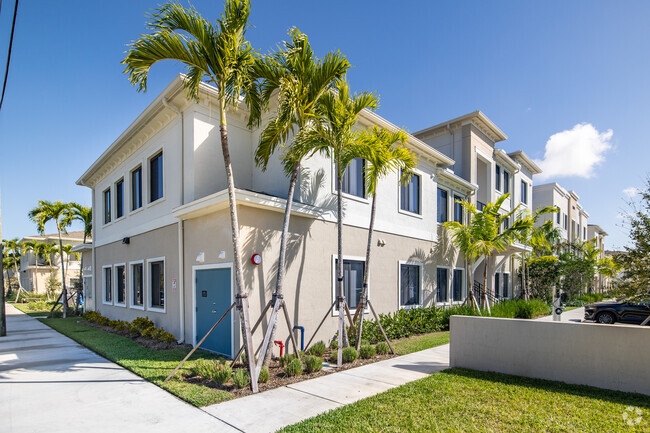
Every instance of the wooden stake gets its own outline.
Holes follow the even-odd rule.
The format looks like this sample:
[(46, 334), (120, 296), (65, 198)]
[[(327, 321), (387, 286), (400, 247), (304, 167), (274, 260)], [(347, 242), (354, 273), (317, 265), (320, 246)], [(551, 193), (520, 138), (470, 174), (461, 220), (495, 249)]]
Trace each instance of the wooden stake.
[[(270, 300), (266, 305), (260, 316), (252, 329), (251, 334), (254, 334), (256, 330), (260, 324), (265, 314), (268, 310), (272, 304), (272, 300)], [(244, 350), (244, 346), (242, 345), (236, 355), (233, 359), (230, 366), (232, 367), (239, 358), (243, 352)]]
[(305, 347), (304, 346), (304, 350), (308, 349), (312, 341), (320, 329), (332, 310), (335, 306), (338, 301), (334, 301), (325, 314), (323, 318)]
[(367, 302), (379, 328), (384, 338), (390, 349), (392, 354), (395, 354), (394, 350), (380, 322), (379, 318), (372, 305), (369, 299), (368, 298)]
[(286, 303), (282, 300), (282, 308), (284, 312), (285, 320), (288, 327), (290, 337), (292, 344), (294, 348), (294, 351), (298, 359), (301, 360), (301, 358), (299, 352), (297, 348), (297, 345), (291, 324), (290, 318), (286, 307)]

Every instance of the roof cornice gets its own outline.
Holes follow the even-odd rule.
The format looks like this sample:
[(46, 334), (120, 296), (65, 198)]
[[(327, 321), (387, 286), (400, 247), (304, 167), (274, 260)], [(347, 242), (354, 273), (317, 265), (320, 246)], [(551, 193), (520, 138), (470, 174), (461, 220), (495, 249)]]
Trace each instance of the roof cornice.
[(412, 134), (417, 137), (422, 137), (431, 134), (435, 134), (439, 130), (447, 130), (447, 128), (454, 128), (468, 124), (473, 124), (477, 127), (495, 142), (507, 140), (507, 135), (499, 128), (483, 113), (479, 110), (477, 110), (472, 112), (432, 126), (416, 132)]
[(447, 168), (442, 168), (440, 167), (436, 169), (436, 173), (438, 177), (438, 182), (444, 184), (442, 185), (453, 187), (466, 194), (469, 194), (479, 189), (478, 185), (473, 184), (467, 181), (454, 173), (451, 169)]
[(534, 175), (537, 174), (541, 174), (542, 172), (541, 168), (522, 150), (518, 150), (513, 152), (508, 153), (509, 156), (520, 163)]

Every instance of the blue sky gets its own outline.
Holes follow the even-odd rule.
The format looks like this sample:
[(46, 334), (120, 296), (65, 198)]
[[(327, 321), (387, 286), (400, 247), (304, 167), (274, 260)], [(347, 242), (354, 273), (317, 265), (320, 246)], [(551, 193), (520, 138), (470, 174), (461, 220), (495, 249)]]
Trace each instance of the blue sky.
[[(577, 192), (591, 217), (588, 222), (600, 224), (610, 235), (607, 247), (621, 247), (627, 241), (619, 214), (627, 209), (625, 189), (644, 186), (650, 152), (644, 141), (646, 120), (650, 117), (650, 58), (649, 2), (555, 1), (533, 2), (509, 1), (400, 1), (334, 1), (320, 2), (290, 1), (254, 1), (249, 38), (262, 53), (274, 48), (292, 25), (307, 33), (318, 55), (340, 48), (354, 66), (348, 77), (355, 90), (376, 90), (381, 96), (380, 115), (412, 132), (480, 108), (510, 137), (498, 145), (509, 151), (522, 149), (534, 159), (545, 160), (546, 143), (554, 136), (545, 163), (554, 171), (549, 179)], [(0, 179), (3, 238), (18, 237), (36, 232), (26, 215), (39, 199), (90, 202), (90, 190), (74, 185), (81, 174), (121, 133), (182, 68), (171, 61), (153, 67), (147, 94), (137, 93), (127, 80), (121, 64), (127, 44), (145, 31), (145, 13), (161, 1), (117, 0), (109, 2), (75, 1), (47, 2), (20, 2), (8, 86), (0, 117)], [(11, 20), (11, 2), (5, 0), (0, 18), (0, 58), (4, 64)], [(220, 1), (193, 0), (193, 4), (207, 18), (214, 19), (223, 7)], [(589, 157), (559, 157), (564, 149), (583, 149)]]

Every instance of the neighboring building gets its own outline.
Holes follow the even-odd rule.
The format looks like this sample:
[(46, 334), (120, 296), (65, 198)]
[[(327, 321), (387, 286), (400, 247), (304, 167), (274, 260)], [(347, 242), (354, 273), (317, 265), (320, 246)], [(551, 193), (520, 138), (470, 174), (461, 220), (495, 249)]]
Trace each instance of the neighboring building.
[[(609, 235), (600, 226), (593, 224), (589, 224), (587, 232), (589, 241), (593, 242), (595, 246), (599, 251), (599, 259), (606, 257), (605, 244), (605, 237)], [(598, 291), (602, 292), (607, 290), (610, 288), (611, 278), (600, 274), (597, 274), (594, 280), (594, 288)]]
[[(80, 284), (79, 276), (80, 268), (80, 262), (79, 258), (72, 255), (69, 257), (64, 252), (62, 255), (54, 254), (50, 257), (51, 263), (51, 267), (47, 259), (43, 257), (37, 258), (33, 252), (29, 251), (24, 253), (21, 257), (20, 275), (21, 283), (24, 289), (36, 293), (46, 293), (48, 286), (48, 280), (53, 276), (61, 285), (62, 281), (61, 268), (61, 257), (63, 257), (66, 273), (66, 284), (68, 288), (73, 288)], [(83, 243), (83, 231), (72, 231), (61, 235), (63, 245), (70, 245), (74, 247)], [(52, 234), (28, 236), (21, 239), (20, 242), (34, 240), (44, 243), (52, 244), (58, 247), (59, 243), (58, 233)]]
[[(92, 189), (93, 217), (93, 246), (84, 254), (84, 280), (88, 307), (114, 319), (130, 320), (145, 315), (183, 341), (196, 343), (234, 300), (230, 216), (219, 134), (216, 88), (201, 84), (199, 103), (185, 99), (182, 79), (179, 75), (76, 182)], [(443, 220), (467, 218), (453, 200), (465, 200), (474, 195), (478, 186), (448, 169), (455, 161), (411, 135), (406, 144), (418, 157), (418, 167), (408, 186), (400, 186), (395, 172), (379, 182), (376, 220), (369, 294), (377, 311), (387, 313), (403, 308), (462, 302), (466, 294), (466, 269), (446, 236), (441, 238)], [(336, 237), (334, 164), (326, 156), (318, 155), (304, 161), (292, 213), (284, 295), (295, 325), (304, 326), (306, 334), (311, 334), (335, 298)], [(253, 156), (261, 130), (246, 128), (247, 110), (241, 106), (237, 112), (228, 112), (229, 140), (236, 186), (246, 289), (249, 295), (251, 318), (255, 319), (272, 295), (288, 181), (276, 156), (264, 172), (256, 167)], [(344, 184), (344, 260), (346, 296), (354, 311), (361, 288), (371, 204), (363, 189), (363, 161), (356, 161), (349, 167)], [(207, 348), (231, 356), (240, 344), (236, 313), (207, 342)], [(358, 126), (396, 127), (372, 112), (363, 111)], [(328, 319), (316, 339), (329, 340), (337, 330), (336, 313)], [(252, 264), (250, 258), (254, 253), (263, 256), (260, 266)], [(279, 337), (288, 338), (288, 333), (280, 326)]]
[(579, 197), (575, 191), (568, 191), (556, 183), (550, 183), (534, 186), (534, 209), (550, 206), (555, 206), (559, 209), (559, 213), (548, 214), (541, 216), (538, 222), (540, 225), (552, 218), (555, 227), (559, 228), (561, 236), (563, 241), (579, 241), (584, 242), (588, 240), (588, 221), (589, 215), (579, 202)]

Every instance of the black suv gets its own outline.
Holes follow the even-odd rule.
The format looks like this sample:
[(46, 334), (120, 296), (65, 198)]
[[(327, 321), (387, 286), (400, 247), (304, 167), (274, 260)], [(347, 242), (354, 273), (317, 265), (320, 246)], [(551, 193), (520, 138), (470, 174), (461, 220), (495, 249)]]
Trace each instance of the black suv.
[(650, 314), (650, 299), (646, 296), (641, 297), (635, 297), (625, 300), (614, 302), (602, 302), (591, 304), (585, 306), (585, 320), (593, 320), (599, 323), (611, 324), (617, 321), (625, 322), (640, 323), (644, 321)]

